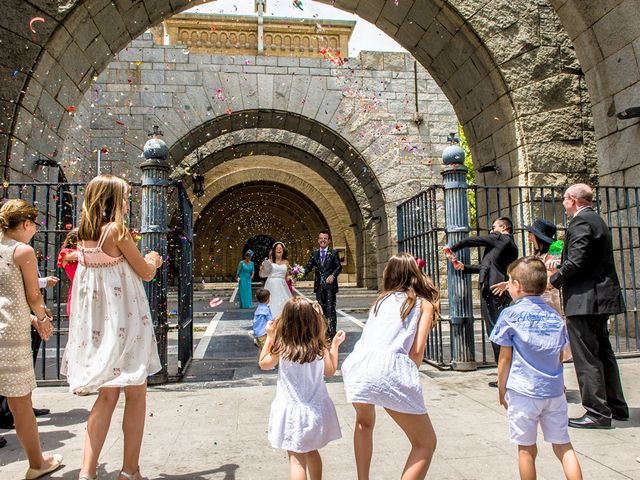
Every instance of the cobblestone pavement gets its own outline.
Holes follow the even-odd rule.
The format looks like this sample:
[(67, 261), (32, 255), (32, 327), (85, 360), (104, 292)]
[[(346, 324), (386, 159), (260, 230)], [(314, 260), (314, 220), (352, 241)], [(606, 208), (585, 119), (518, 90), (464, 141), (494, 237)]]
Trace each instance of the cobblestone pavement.
[[(259, 371), (255, 364), (257, 352), (249, 334), (251, 311), (241, 311), (226, 301), (212, 336), (202, 336), (201, 359), (196, 359), (183, 382), (150, 388), (145, 436), (141, 460), (142, 472), (151, 479), (258, 479), (287, 477), (286, 453), (269, 447), (266, 436), (270, 403), (275, 393), (276, 373)], [(495, 369), (484, 369), (468, 373), (441, 371), (424, 364), (421, 370), (425, 398), (438, 438), (438, 447), (428, 477), (441, 479), (517, 479), (516, 448), (509, 442), (505, 411), (497, 404), (497, 391), (487, 386), (487, 381), (495, 379)], [(591, 431), (570, 430), (586, 479), (640, 479), (640, 465), (635, 460), (640, 454), (640, 359), (620, 360), (624, 388), (631, 408), (631, 420), (615, 423), (611, 430)], [(34, 406), (51, 408), (52, 416), (39, 419), (42, 442), (46, 450), (65, 454), (65, 467), (50, 478), (76, 480), (81, 459), (86, 418), (96, 396), (75, 397), (61, 387), (37, 388), (34, 394)], [(321, 450), (326, 479), (355, 479), (352, 443), (354, 412), (345, 399), (340, 374), (329, 381), (329, 392), (335, 402), (344, 437)], [(401, 432), (383, 411), (379, 409), (375, 437), (372, 479), (398, 479), (409, 445)], [(99, 479), (116, 479), (121, 460), (123, 439), (120, 427), (124, 405), (122, 399), (116, 410), (101, 458)], [(8, 441), (8, 446), (0, 450), (0, 479), (23, 478), (27, 465), (14, 432), (0, 431)], [(538, 473), (541, 479), (562, 479), (561, 468), (548, 445), (539, 441)], [(573, 366), (568, 363), (565, 376), (571, 415), (582, 414)], [(363, 314), (354, 314), (355, 321), (341, 317), (338, 326), (348, 331), (348, 340), (341, 356), (346, 355), (358, 337)]]

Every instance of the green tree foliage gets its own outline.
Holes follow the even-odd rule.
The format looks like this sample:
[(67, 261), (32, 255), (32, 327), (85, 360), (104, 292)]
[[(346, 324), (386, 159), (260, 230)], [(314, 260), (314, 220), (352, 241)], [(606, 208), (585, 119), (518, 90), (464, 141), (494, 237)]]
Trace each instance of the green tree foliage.
[(460, 145), (465, 153), (465, 158), (464, 165), (468, 168), (466, 178), (469, 188), (468, 192), (469, 204), (469, 219), (470, 227), (474, 228), (477, 227), (476, 198), (476, 193), (474, 187), (476, 184), (475, 172), (470, 148), (461, 123), (459, 123), (459, 131)]

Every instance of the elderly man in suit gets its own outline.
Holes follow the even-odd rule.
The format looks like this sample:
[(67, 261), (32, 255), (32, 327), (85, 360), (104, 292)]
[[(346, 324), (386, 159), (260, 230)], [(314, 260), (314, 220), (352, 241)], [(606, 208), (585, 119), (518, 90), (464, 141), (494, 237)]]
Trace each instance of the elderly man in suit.
[(627, 420), (629, 416), (628, 406), (624, 398), (617, 362), (609, 338), (607, 324), (609, 315), (624, 312), (624, 301), (615, 267), (610, 231), (604, 221), (592, 208), (593, 193), (590, 187), (584, 184), (574, 184), (565, 191), (563, 202), (567, 215), (571, 217), (565, 238), (561, 265), (550, 278), (550, 283), (563, 292), (564, 311), (567, 318), (567, 328), (583, 405), (587, 411), (582, 417), (569, 419), (569, 426), (579, 428), (610, 428), (612, 419)]
[(319, 248), (314, 250), (307, 263), (304, 271), (309, 274), (314, 268), (316, 271), (314, 282), (314, 292), (316, 295), (316, 299), (321, 306), (324, 314), (328, 321), (328, 335), (331, 340), (336, 332), (337, 326), (336, 303), (336, 295), (338, 291), (338, 282), (337, 278), (341, 271), (341, 264), (338, 255), (329, 245), (331, 238), (329, 230), (323, 230), (319, 232), (318, 241)]
[[(507, 266), (518, 258), (518, 250), (512, 235), (513, 226), (511, 220), (507, 217), (500, 217), (493, 222), (491, 232), (487, 235), (470, 236), (445, 249), (447, 256), (457, 270), (461, 270), (466, 274), (479, 274), (479, 284), (481, 291), (481, 314), (486, 327), (486, 333), (490, 336), (500, 313), (511, 301), (510, 295), (497, 295), (492, 292), (491, 286), (507, 280)], [(480, 265), (466, 265), (456, 259), (455, 252), (465, 248), (483, 246), (484, 250)], [(498, 361), (500, 347), (492, 342), (495, 360)], [(489, 382), (490, 386), (497, 387), (497, 382)]]

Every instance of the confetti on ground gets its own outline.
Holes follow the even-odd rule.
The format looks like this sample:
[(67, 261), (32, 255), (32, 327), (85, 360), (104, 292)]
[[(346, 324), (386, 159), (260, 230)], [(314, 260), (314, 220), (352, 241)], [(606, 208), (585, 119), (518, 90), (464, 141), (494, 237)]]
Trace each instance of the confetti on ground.
[(222, 299), (219, 297), (215, 297), (210, 301), (209, 306), (212, 308), (214, 308), (221, 305), (222, 303)]
[(296, 7), (302, 11), (303, 11), (303, 5), (301, 0), (293, 0), (293, 6)]
[(30, 29), (34, 34), (37, 33), (33, 25), (35, 24), (33, 23), (39, 22), (44, 23), (45, 21), (46, 20), (42, 17), (34, 17), (30, 20), (29, 25)]

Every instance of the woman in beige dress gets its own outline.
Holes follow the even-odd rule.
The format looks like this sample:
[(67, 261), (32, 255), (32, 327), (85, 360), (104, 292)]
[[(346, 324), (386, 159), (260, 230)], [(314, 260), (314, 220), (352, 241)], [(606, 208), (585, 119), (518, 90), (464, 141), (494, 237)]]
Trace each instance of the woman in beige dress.
[(43, 455), (41, 448), (37, 424), (32, 405), (31, 395), (36, 386), (35, 374), (32, 359), (30, 329), (32, 324), (44, 340), (48, 339), (52, 332), (51, 313), (44, 304), (38, 283), (37, 260), (33, 248), (28, 245), (37, 230), (36, 221), (38, 210), (22, 200), (7, 200), (0, 209), (0, 395), (7, 397), (9, 407), (14, 417), (16, 433), (29, 461), (29, 467), (25, 475), (26, 480), (39, 478), (61, 467), (62, 456), (58, 454)]

